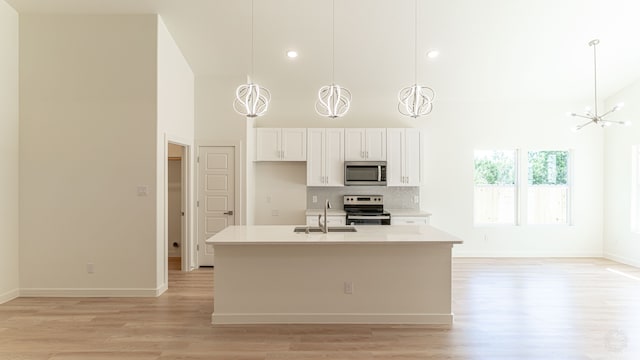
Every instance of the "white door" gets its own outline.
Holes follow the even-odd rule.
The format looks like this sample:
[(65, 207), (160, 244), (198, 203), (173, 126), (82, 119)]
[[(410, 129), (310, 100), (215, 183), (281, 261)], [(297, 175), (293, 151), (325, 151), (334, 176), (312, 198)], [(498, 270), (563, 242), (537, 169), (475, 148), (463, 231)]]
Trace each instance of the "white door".
[(306, 153), (307, 149), (306, 143), (307, 137), (307, 128), (283, 128), (281, 137), (282, 141), (281, 147), (282, 153), (282, 160), (293, 161), (306, 161), (307, 159)]
[(256, 161), (274, 161), (281, 160), (282, 154), (280, 146), (281, 144), (281, 129), (277, 128), (256, 128)]
[(403, 152), (404, 146), (403, 142), (404, 138), (404, 129), (394, 128), (389, 128), (387, 131), (386, 145), (387, 143), (387, 186), (403, 186), (404, 174), (404, 159)]
[(360, 161), (366, 159), (365, 154), (365, 129), (357, 128), (347, 128), (344, 133), (345, 161)]
[(366, 130), (366, 138), (365, 142), (366, 146), (365, 151), (366, 160), (373, 161), (383, 161), (387, 159), (386, 136), (386, 129), (382, 128), (370, 128)]
[(404, 167), (405, 185), (410, 186), (419, 186), (421, 179), (421, 148), (420, 129), (405, 129), (405, 142), (404, 144), (405, 148), (403, 153), (404, 157)]
[(206, 244), (205, 240), (227, 227), (235, 224), (235, 155), (233, 147), (211, 147), (201, 146), (199, 150), (199, 182), (198, 205), (199, 218), (198, 225), (198, 266), (214, 266), (213, 247)]
[(325, 166), (326, 186), (344, 186), (344, 129), (326, 129), (325, 144)]
[(325, 169), (325, 160), (324, 162), (325, 150), (324, 148), (325, 144), (325, 129), (316, 128), (308, 129), (307, 152), (307, 186), (325, 186), (326, 182)]

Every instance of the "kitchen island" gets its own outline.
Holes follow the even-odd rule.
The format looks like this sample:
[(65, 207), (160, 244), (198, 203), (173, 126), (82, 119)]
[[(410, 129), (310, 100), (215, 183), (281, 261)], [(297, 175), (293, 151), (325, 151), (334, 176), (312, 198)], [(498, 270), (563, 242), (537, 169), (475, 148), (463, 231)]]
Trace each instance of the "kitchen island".
[(294, 233), (294, 226), (278, 225), (266, 226), (230, 226), (206, 241), (214, 246), (214, 310), (212, 317), (212, 324), (306, 323), (395, 324), (453, 324), (453, 314), (451, 310), (451, 252), (453, 244), (461, 244), (463, 240), (428, 225), (414, 226), (356, 226), (357, 232)]

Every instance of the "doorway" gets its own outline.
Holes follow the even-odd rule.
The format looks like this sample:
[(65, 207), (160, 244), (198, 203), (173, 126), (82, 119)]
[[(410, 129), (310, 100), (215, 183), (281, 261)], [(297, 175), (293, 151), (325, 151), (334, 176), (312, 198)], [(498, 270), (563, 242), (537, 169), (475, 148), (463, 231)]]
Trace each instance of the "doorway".
[(168, 270), (182, 270), (182, 250), (185, 246), (184, 231), (184, 215), (183, 207), (184, 201), (183, 197), (184, 191), (183, 165), (184, 151), (184, 146), (172, 143), (168, 143), (167, 173), (167, 228)]

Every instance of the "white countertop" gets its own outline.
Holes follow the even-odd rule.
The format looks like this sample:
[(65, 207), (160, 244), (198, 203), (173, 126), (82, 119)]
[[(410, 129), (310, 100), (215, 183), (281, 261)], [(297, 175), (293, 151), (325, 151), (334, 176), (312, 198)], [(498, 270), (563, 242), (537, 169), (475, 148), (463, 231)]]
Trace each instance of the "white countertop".
[(294, 233), (293, 229), (298, 225), (257, 225), (253, 226), (230, 226), (205, 241), (213, 245), (233, 245), (320, 244), (373, 244), (392, 243), (396, 244), (405, 243), (439, 243), (462, 244), (462, 240), (448, 233), (428, 225), (403, 225), (399, 226), (389, 225), (365, 225), (355, 226), (358, 232), (309, 233)]

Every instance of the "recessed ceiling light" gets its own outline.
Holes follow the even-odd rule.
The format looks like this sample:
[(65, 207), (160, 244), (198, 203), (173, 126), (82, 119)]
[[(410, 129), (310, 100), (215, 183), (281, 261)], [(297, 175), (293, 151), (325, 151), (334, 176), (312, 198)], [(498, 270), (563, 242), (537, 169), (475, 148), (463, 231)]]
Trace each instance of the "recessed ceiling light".
[(430, 59), (434, 59), (438, 57), (440, 53), (439, 54), (439, 50), (435, 49), (430, 49), (432, 50), (427, 51), (426, 56)]
[(298, 52), (294, 50), (289, 50), (288, 52), (287, 50), (286, 56), (290, 58), (294, 58), (298, 57)]

